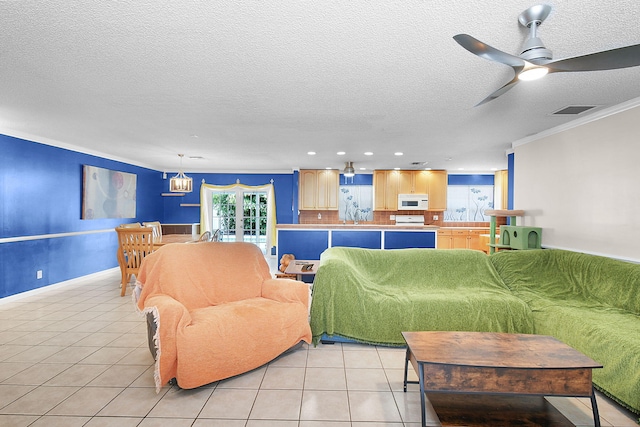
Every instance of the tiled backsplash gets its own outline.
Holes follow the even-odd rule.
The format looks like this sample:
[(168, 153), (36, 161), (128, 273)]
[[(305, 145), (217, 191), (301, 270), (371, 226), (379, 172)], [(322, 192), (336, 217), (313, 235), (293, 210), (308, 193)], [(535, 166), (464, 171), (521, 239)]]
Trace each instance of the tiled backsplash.
[[(369, 221), (359, 222), (363, 224), (388, 225), (394, 225), (396, 221), (390, 219), (390, 215), (425, 215), (425, 225), (431, 225), (451, 227), (489, 227), (489, 222), (446, 222), (443, 220), (444, 212), (440, 211), (373, 211), (373, 221)], [(304, 210), (300, 211), (299, 220), (299, 224), (338, 224), (342, 222), (338, 218), (338, 210)], [(506, 218), (497, 217), (497, 225), (506, 224)], [(433, 216), (439, 216), (436, 221)], [(347, 223), (353, 223), (351, 220)]]

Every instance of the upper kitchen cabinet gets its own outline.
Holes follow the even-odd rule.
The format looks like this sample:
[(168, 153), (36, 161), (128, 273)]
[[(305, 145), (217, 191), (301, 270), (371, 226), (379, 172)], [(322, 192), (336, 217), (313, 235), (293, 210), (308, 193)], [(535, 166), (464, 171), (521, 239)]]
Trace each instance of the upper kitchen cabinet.
[(391, 170), (375, 170), (373, 174), (374, 200), (374, 210), (381, 211), (396, 211), (398, 203), (399, 171)]
[(444, 170), (423, 171), (419, 170), (376, 170), (373, 174), (374, 198), (374, 210), (397, 211), (397, 198), (398, 194), (428, 194), (429, 198), (429, 210), (446, 210), (447, 180), (447, 172)]
[(495, 171), (494, 180), (494, 205), (495, 209), (500, 209), (504, 210), (508, 209), (508, 171), (506, 170)]
[(429, 172), (429, 188), (428, 192), (429, 198), (429, 210), (444, 211), (447, 209), (447, 194), (448, 178), (446, 170), (433, 170), (424, 172)]
[(300, 170), (299, 181), (299, 210), (338, 210), (339, 178), (339, 170), (333, 170)]
[(398, 194), (428, 194), (429, 188), (429, 171), (401, 170), (398, 176)]

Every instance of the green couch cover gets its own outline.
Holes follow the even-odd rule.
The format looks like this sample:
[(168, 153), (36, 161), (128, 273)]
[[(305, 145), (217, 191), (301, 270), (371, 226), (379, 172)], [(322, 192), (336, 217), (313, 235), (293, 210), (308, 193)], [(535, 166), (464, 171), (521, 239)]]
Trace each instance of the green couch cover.
[(580, 351), (605, 367), (593, 370), (593, 381), (597, 388), (634, 412), (640, 413), (640, 265), (598, 256), (562, 250), (545, 249), (545, 250), (508, 251), (494, 253), (490, 258), (505, 283), (514, 293), (531, 307), (535, 329), (535, 333), (553, 336)]
[(513, 295), (497, 274), (488, 256), (481, 252), (469, 250), (452, 250), (442, 251), (427, 249), (374, 250), (357, 248), (333, 247), (322, 252), (321, 263), (314, 281), (310, 323), (315, 344), (323, 334), (342, 337), (365, 343), (401, 346), (405, 344), (401, 331), (442, 330), (533, 333), (531, 310), (523, 301)]

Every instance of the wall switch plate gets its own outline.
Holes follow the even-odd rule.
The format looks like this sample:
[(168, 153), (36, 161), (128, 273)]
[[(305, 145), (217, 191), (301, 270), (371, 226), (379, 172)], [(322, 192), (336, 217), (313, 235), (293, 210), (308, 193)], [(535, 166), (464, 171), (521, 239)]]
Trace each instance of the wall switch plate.
[(322, 219), (322, 217), (321, 213), (318, 213), (317, 218), (318, 220)]
[(438, 220), (439, 218), (439, 216), (437, 215), (433, 215), (433, 220)]
[(38, 270), (36, 273), (36, 278), (38, 279), (42, 279), (43, 275), (43, 271), (42, 270)]

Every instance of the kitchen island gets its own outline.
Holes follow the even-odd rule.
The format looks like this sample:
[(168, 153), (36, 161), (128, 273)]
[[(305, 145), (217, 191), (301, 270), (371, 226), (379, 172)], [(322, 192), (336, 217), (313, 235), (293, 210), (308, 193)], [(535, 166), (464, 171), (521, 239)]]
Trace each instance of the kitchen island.
[(437, 226), (421, 225), (403, 225), (357, 224), (279, 224), (277, 228), (278, 239), (277, 250), (278, 259), (285, 253), (294, 254), (297, 259), (320, 259), (320, 254), (329, 247), (340, 246), (374, 249), (432, 248), (436, 248), (436, 234)]

